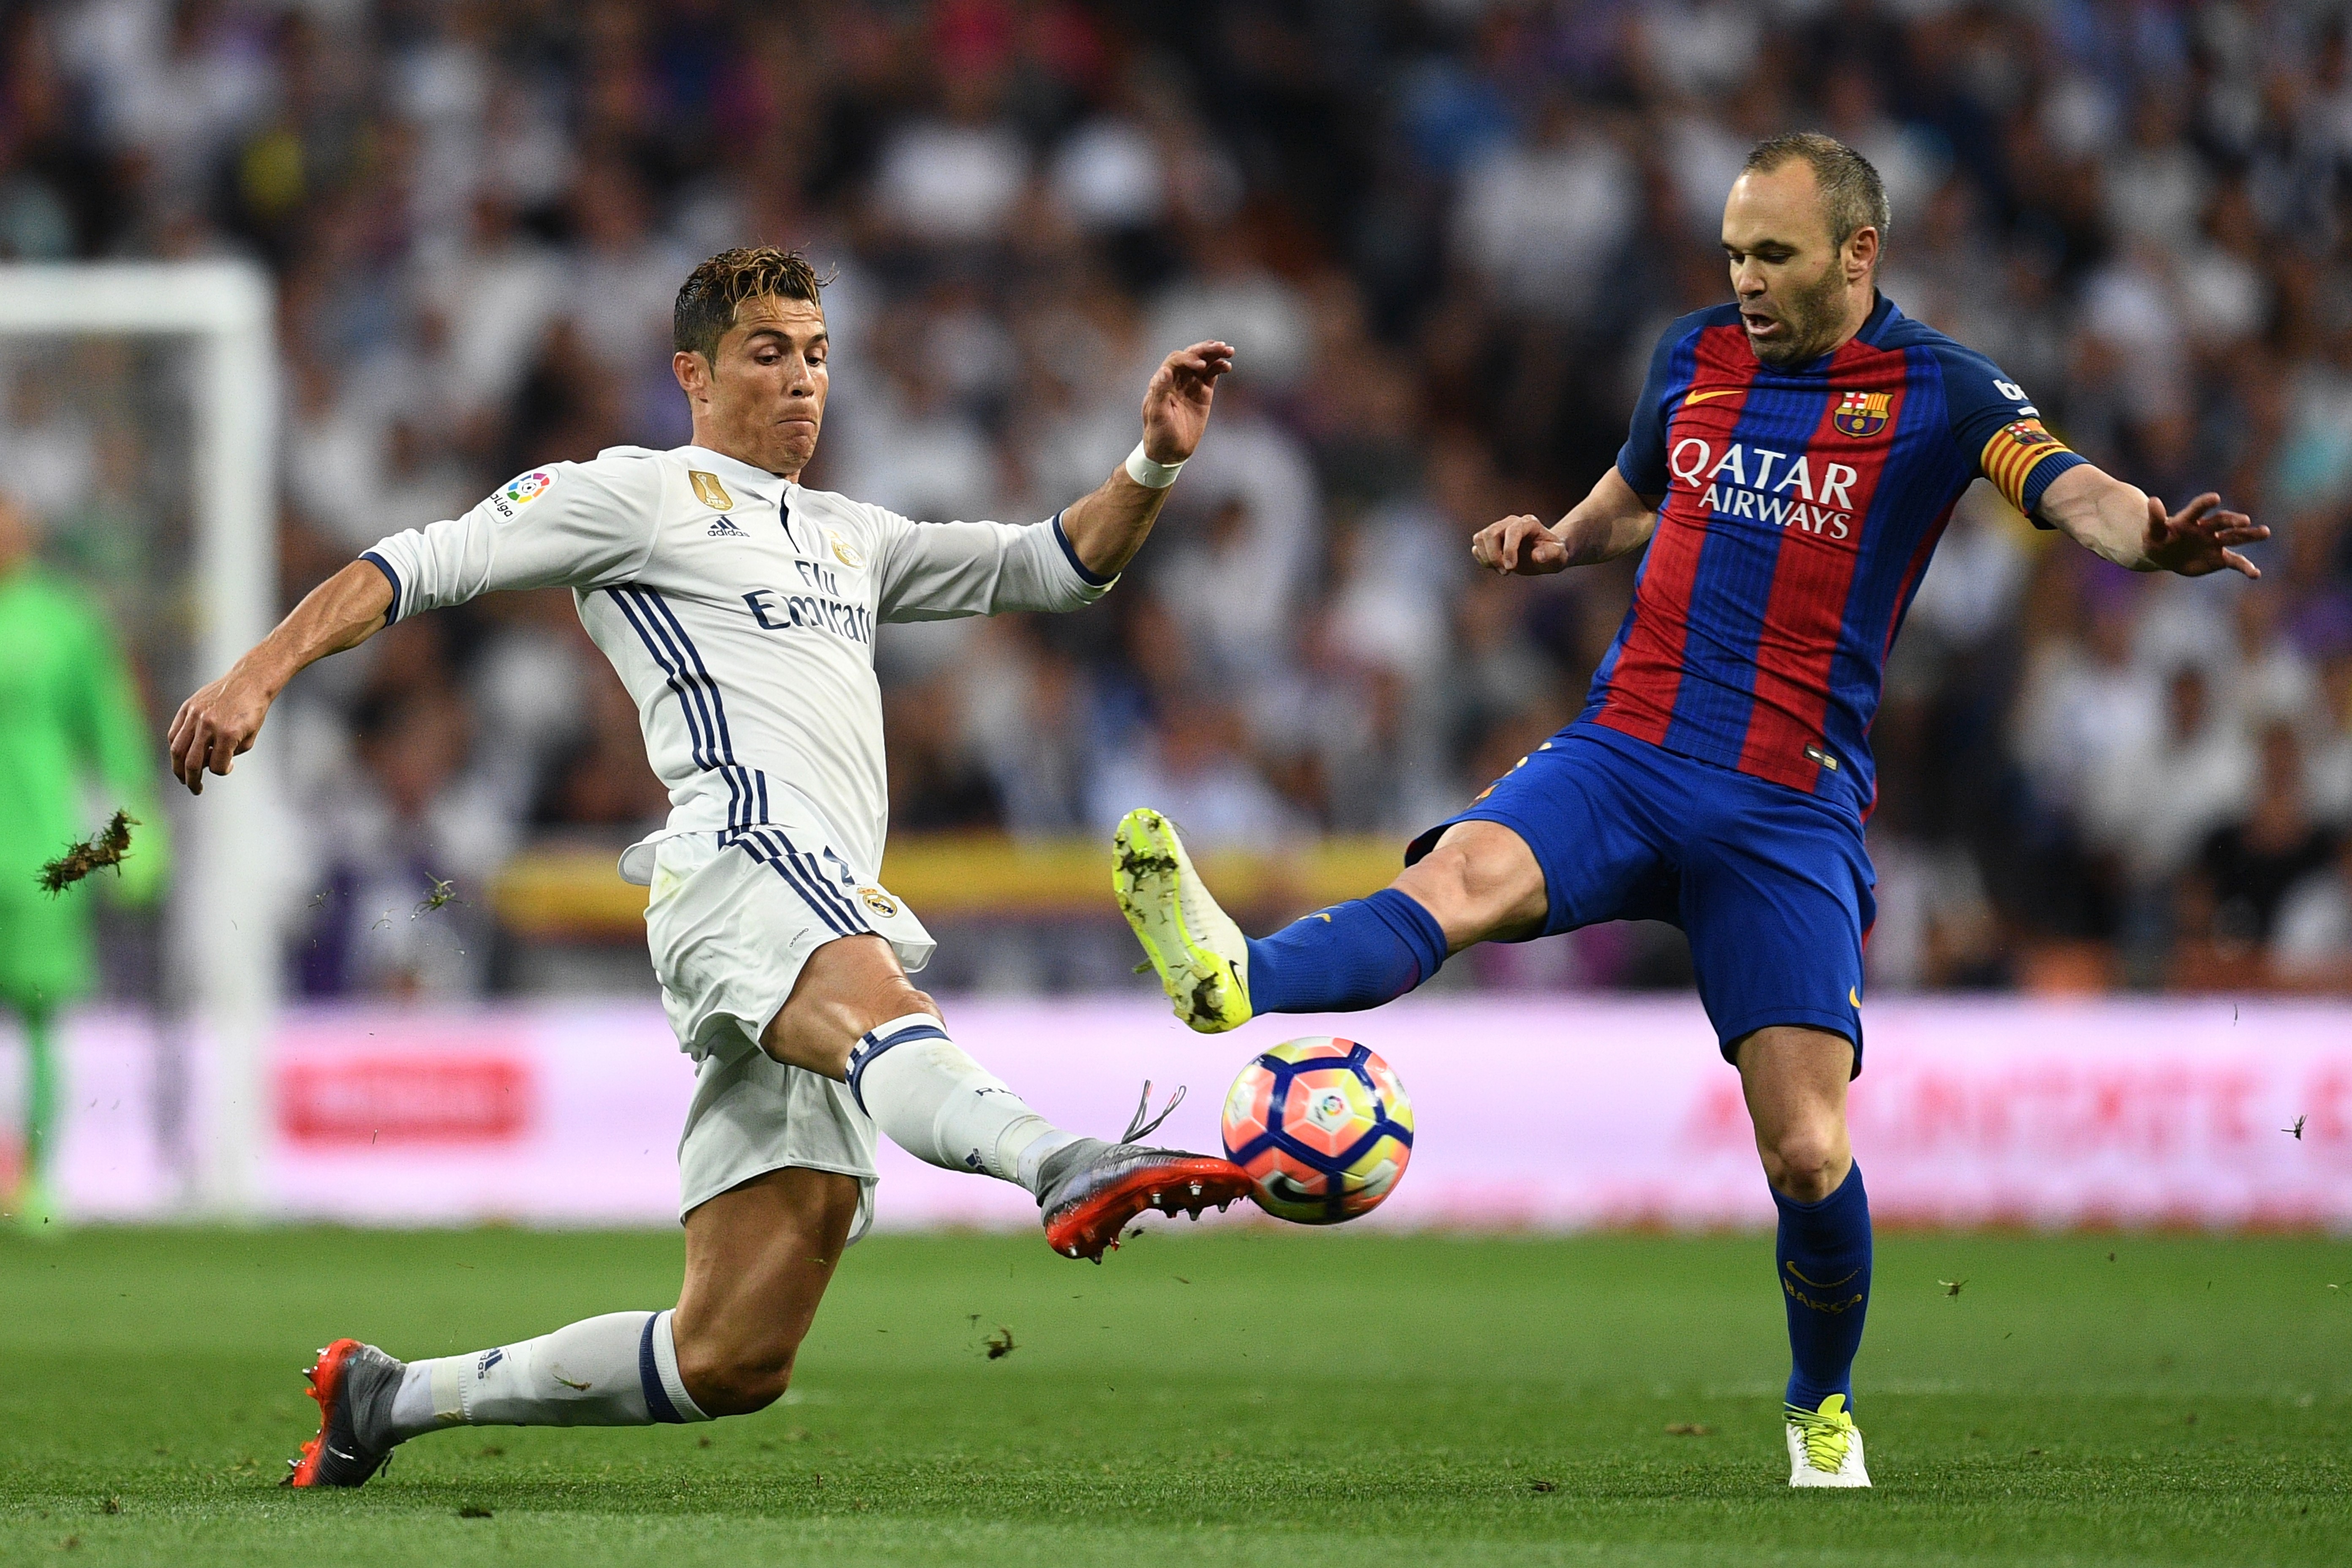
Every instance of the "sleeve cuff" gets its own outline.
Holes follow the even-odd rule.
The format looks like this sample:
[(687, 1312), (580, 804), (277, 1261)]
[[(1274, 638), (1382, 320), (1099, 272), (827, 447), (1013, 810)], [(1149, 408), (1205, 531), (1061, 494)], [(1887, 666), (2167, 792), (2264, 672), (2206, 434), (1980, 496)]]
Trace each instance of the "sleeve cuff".
[(1070, 567), (1087, 586), (1094, 588), (1107, 588), (1116, 582), (1118, 574), (1103, 575), (1089, 570), (1080, 559), (1065, 529), (1062, 513), (1057, 512), (1051, 521), (1054, 536)]
[(2021, 489), (2023, 513), (2035, 528), (2049, 530), (2053, 526), (2039, 517), (2039, 503), (2049, 486), (2064, 472), (2087, 461), (2077, 453), (2063, 449), (2052, 453), (2039, 460), (2028, 474)]
[(359, 559), (368, 563), (377, 568), (386, 579), (391, 588), (393, 598), (386, 618), (387, 626), (400, 619), (402, 606), (403, 588), (399, 574), (384, 557), (372, 550), (362, 553)]
[(1632, 446), (1629, 442), (1619, 453), (1615, 464), (1620, 474), (1638, 496), (1646, 497), (1664, 494), (1669, 487), (1666, 482), (1649, 483), (1635, 472)]

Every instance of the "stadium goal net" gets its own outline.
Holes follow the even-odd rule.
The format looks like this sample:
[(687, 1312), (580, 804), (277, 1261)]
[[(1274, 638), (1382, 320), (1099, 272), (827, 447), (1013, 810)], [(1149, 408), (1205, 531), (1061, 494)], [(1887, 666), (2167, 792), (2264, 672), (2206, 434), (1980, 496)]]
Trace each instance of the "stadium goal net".
[[(0, 265), (0, 374), (6, 377), (0, 428), (0, 481), (47, 537), (46, 555), (101, 601), (143, 684), (161, 771), (161, 731), (176, 702), (267, 632), (276, 595), (275, 467), (278, 416), (274, 289), (267, 274), (248, 262)], [(267, 1086), (260, 1067), (278, 994), (278, 938), (266, 903), (250, 896), (273, 862), (276, 813), (267, 752), (256, 752), (196, 801), (167, 790), (164, 806), (177, 865), (162, 914), (148, 922), (147, 977), (126, 1001), (152, 1051), (135, 1085), (109, 1087), (120, 1115), (146, 1120), (152, 1148), (173, 1144), (171, 1125), (202, 1131), (181, 1144), (178, 1177), (193, 1207), (219, 1216), (250, 1213), (257, 1192)], [(81, 1083), (68, 1092), (90, 1100), (102, 1087)]]

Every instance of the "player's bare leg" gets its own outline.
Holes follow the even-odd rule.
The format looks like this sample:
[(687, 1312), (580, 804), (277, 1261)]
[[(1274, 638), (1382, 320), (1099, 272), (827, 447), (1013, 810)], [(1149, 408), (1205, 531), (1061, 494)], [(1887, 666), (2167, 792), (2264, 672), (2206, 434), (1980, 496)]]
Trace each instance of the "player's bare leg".
[(1831, 1032), (1799, 1026), (1760, 1029), (1739, 1042), (1737, 1058), (1761, 1160), (1780, 1212), (1776, 1264), (1788, 1316), (1793, 1368), (1786, 1398), (1786, 1432), (1793, 1487), (1867, 1487), (1862, 1437), (1851, 1416), (1851, 1365), (1862, 1337), (1871, 1276), (1871, 1234), (1865, 1191), (1852, 1155), (1844, 1110), (1855, 1055), (1851, 1042)]
[(862, 1194), (857, 1178), (833, 1173), (788, 1168), (763, 1173), (698, 1205), (686, 1216), (686, 1279), (671, 1321), (677, 1372), (698, 1407), (711, 1416), (752, 1413), (769, 1405), (785, 1393), (798, 1350), (849, 1239)]
[(832, 941), (816, 949), (801, 971), (788, 1000), (761, 1035), (761, 1047), (772, 1058), (840, 1081), (846, 1079), (852, 1053), (867, 1032), (887, 1020), (920, 1014), (940, 1024), (944, 1021), (934, 1001), (912, 984), (886, 941), (877, 935), (859, 935)]
[(1804, 1026), (1776, 1026), (1759, 1030), (1742, 1040), (1738, 1054), (1743, 1090), (1767, 1178), (1775, 1192), (1801, 1203), (1815, 1203), (1832, 1194), (1843, 1182), (1853, 1163), (1845, 1112), (1854, 1048), (1843, 1036)]
[(1484, 941), (1533, 934), (1542, 929), (1549, 905), (1544, 877), (1533, 853), (1517, 833), (1497, 823), (1473, 819), (1450, 826), (1434, 847), (1382, 891), (1318, 911), (1263, 940), (1247, 939), (1216, 903), (1186, 853), (1174, 826), (1160, 812), (1145, 808), (1129, 813), (1115, 836), (1114, 891), (1181, 1021), (1203, 1034), (1228, 1030), (1259, 1014), (1358, 1010), (1381, 1005), (1429, 980), (1448, 955)]
[(604, 1313), (529, 1341), (459, 1355), (403, 1363), (373, 1346), (342, 1339), (325, 1348), (307, 1374), (320, 1409), (320, 1428), (290, 1466), (287, 1484), (299, 1488), (361, 1486), (383, 1466), (395, 1445), (432, 1430), (459, 1425), (621, 1426), (697, 1421), (762, 1409), (783, 1394), (799, 1347), (847, 1241), (861, 1199), (857, 1178), (788, 1167), (763, 1173), (701, 1204), (686, 1216), (687, 1279), (673, 1311)]
[(1545, 877), (1533, 852), (1517, 832), (1496, 822), (1471, 819), (1450, 826), (1429, 854), (1405, 869), (1391, 885), (1429, 911), (1445, 935), (1448, 956), (1483, 942), (1523, 938), (1541, 931), (1549, 910)]
[(1139, 1145), (1156, 1123), (1139, 1116), (1115, 1142), (1058, 1131), (954, 1043), (936, 1005), (908, 980), (887, 942), (861, 934), (829, 942), (811, 954), (784, 1007), (763, 1033), (761, 1047), (777, 1060), (846, 1082), (861, 1105), (892, 1141), (925, 1163), (1017, 1183), (1038, 1199), (1049, 1245), (1065, 1256), (1093, 1258), (1116, 1246), (1126, 1222), (1150, 1208), (1171, 1215), (1226, 1205), (1248, 1192), (1248, 1176), (1227, 1160)]

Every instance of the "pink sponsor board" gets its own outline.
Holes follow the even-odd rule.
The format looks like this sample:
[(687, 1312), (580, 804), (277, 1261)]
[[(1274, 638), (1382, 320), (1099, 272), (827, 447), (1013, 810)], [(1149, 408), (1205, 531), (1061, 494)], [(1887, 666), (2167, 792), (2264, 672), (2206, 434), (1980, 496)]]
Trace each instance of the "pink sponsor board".
[[(1853, 1087), (1854, 1139), (1880, 1216), (1916, 1223), (2158, 1224), (2352, 1226), (2352, 1008), (2229, 1001), (2186, 1002), (1893, 1001), (1870, 1008), (1868, 1070)], [(1226, 1037), (1192, 1037), (1150, 1002), (961, 999), (946, 1005), (956, 1037), (1048, 1116), (1078, 1130), (1116, 1135), (1149, 1079), (1157, 1102), (1179, 1084), (1191, 1091), (1160, 1138), (1210, 1148), (1223, 1089), (1253, 1048), (1321, 1030), (1360, 1037), (1387, 1057), (1413, 1096), (1420, 1134), (1407, 1177), (1369, 1224), (1412, 1226), (1754, 1226), (1771, 1220), (1737, 1085), (1694, 1002), (1567, 997), (1538, 1000), (1412, 1000), (1370, 1016), (1261, 1021)], [(264, 1145), (250, 1152), (268, 1214), (373, 1223), (660, 1223), (675, 1218), (675, 1143), (692, 1075), (650, 1004), (525, 1005), (459, 1011), (343, 1007), (289, 1014), (265, 1075), (270, 1099)], [(83, 1217), (166, 1215), (185, 1197), (173, 1133), (201, 1148), (215, 1085), (199, 1048), (176, 1079), (139, 1019), (93, 1013), (68, 1029), (65, 1197)], [(1034, 1207), (1014, 1188), (922, 1165), (884, 1145), (880, 1225), (1031, 1225)], [(16, 1074), (0, 1071), (0, 1101), (14, 1102)], [(10, 1135), (0, 1133), (0, 1168), (15, 1164)]]
[(552, 1223), (638, 1223), (676, 1218), (676, 1143), (693, 1077), (656, 1005), (594, 1005), (500, 1007), (474, 1010), (310, 1010), (288, 1017), (268, 1077), (273, 1098), (263, 1186), (271, 1210), (280, 1215), (377, 1223), (441, 1223), (483, 1220)]

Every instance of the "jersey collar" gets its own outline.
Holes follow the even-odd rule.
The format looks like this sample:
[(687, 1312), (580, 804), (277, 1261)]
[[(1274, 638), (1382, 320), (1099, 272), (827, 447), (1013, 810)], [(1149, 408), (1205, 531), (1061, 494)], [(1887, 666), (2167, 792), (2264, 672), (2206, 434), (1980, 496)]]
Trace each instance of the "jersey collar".
[(782, 477), (718, 451), (689, 444), (674, 450), (692, 468), (702, 468), (717, 474), (725, 486), (748, 492), (769, 505), (780, 504), (791, 483)]
[(1882, 333), (1892, 322), (1902, 318), (1903, 314), (1891, 299), (1874, 289), (1874, 309), (1855, 335), (1855, 339), (1872, 347), (1878, 347)]

